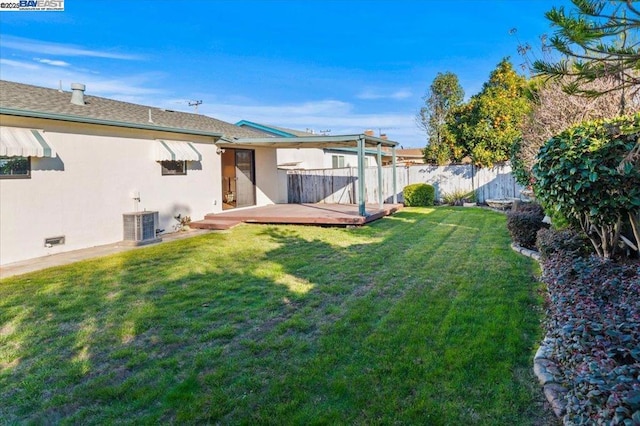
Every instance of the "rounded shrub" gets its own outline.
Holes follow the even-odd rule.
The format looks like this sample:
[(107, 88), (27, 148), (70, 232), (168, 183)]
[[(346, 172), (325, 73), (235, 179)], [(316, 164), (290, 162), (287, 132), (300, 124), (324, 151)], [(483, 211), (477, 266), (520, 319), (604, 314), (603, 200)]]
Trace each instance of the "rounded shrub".
[(541, 206), (534, 204), (522, 205), (518, 210), (511, 211), (507, 213), (507, 227), (513, 241), (517, 245), (531, 249), (535, 249), (537, 232), (545, 225), (542, 221), (544, 217), (544, 213)]
[(633, 162), (624, 162), (625, 158), (634, 148), (640, 135), (640, 112), (634, 115), (607, 120), (589, 121), (570, 128), (548, 140), (539, 152), (537, 163), (533, 166), (534, 188), (537, 197), (547, 209), (554, 209), (567, 218), (571, 225), (581, 229), (590, 239), (599, 256), (607, 258), (611, 258), (617, 246), (621, 221), (626, 217), (635, 221), (640, 213), (640, 168), (634, 167)]
[(435, 188), (431, 185), (421, 183), (404, 186), (403, 192), (404, 204), (409, 207), (433, 206), (435, 198)]

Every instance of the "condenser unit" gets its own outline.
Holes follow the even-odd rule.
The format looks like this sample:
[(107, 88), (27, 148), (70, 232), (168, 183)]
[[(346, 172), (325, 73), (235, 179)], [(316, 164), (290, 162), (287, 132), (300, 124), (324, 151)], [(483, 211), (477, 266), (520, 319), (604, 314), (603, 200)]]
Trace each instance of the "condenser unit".
[(125, 243), (133, 245), (144, 245), (162, 241), (162, 239), (157, 236), (156, 231), (158, 228), (159, 217), (157, 211), (144, 211), (140, 212), (123, 213), (123, 222), (124, 226), (123, 239)]

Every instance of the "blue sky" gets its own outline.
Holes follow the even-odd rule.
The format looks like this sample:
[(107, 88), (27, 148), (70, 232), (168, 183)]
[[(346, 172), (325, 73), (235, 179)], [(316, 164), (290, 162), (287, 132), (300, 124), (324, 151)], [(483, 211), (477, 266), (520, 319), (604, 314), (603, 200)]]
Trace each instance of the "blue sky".
[[(517, 52), (518, 42), (540, 46), (539, 36), (553, 32), (543, 14), (554, 6), (568, 5), (568, 0), (324, 0), (320, 1), (166, 0), (64, 0), (64, 12), (0, 12), (0, 78), (47, 87), (69, 89), (71, 83), (86, 83), (88, 94), (183, 111), (193, 111), (188, 102), (203, 100), (198, 112), (231, 122), (246, 120), (298, 129), (331, 130), (331, 134), (360, 133), (367, 128), (384, 133), (406, 147), (424, 147), (427, 139), (415, 124), (414, 116), (423, 103), (422, 97), (439, 71), (457, 73), (467, 97), (477, 93), (499, 61), (508, 55), (516, 66), (524, 62)], [(510, 34), (511, 28), (518, 28), (515, 36)]]

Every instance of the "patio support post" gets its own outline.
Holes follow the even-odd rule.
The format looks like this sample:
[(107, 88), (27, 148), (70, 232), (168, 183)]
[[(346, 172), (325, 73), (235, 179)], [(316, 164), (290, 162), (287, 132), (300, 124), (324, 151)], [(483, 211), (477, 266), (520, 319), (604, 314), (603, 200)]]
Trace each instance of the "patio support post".
[(365, 204), (366, 200), (365, 193), (365, 182), (364, 163), (365, 143), (365, 139), (363, 136), (359, 136), (357, 141), (358, 161), (358, 192), (359, 214), (361, 217), (367, 217)]
[(398, 200), (397, 199), (397, 180), (396, 159), (396, 148), (394, 145), (392, 148), (392, 160), (393, 182), (393, 204), (397, 204)]
[(379, 142), (377, 145), (377, 162), (378, 168), (377, 166), (378, 178), (378, 194), (379, 208), (382, 209), (384, 203), (383, 190), (382, 167), (382, 149), (381, 151), (382, 144)]

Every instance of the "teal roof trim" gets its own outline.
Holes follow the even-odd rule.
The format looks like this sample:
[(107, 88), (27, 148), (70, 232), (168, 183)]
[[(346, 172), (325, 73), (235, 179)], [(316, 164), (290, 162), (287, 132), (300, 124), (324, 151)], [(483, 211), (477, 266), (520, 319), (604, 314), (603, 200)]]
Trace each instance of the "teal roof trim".
[(267, 133), (271, 134), (275, 136), (284, 137), (298, 137), (291, 133), (278, 129), (263, 125), (253, 122), (245, 120), (242, 120), (234, 124), (237, 126), (241, 127), (245, 126)]

